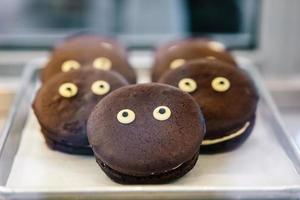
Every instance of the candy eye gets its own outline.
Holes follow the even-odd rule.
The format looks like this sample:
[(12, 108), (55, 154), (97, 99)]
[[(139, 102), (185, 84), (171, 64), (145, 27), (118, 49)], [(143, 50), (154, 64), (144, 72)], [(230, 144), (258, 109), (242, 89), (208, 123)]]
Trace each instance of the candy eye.
[(213, 79), (211, 83), (212, 88), (216, 91), (219, 92), (223, 92), (227, 91), (230, 87), (230, 82), (227, 78), (223, 77), (217, 77)]
[(221, 52), (225, 51), (225, 46), (221, 43), (214, 41), (210, 41), (208, 44), (209, 47), (213, 50), (217, 52)]
[(103, 95), (109, 92), (110, 90), (110, 86), (108, 82), (101, 80), (97, 80), (99, 81), (96, 81), (92, 84), (91, 89), (94, 94), (99, 95)]
[(197, 88), (197, 83), (195, 82), (196, 81), (190, 78), (184, 78), (180, 80), (178, 84), (178, 87), (183, 91), (190, 93), (194, 92)]
[(80, 63), (74, 60), (68, 60), (64, 62), (63, 63), (61, 67), (62, 72), (67, 72), (71, 70), (75, 70), (80, 68)]
[(93, 62), (93, 67), (97, 69), (106, 70), (110, 70), (112, 65), (111, 61), (108, 58), (104, 57), (98, 57), (100, 58), (96, 58)]
[(156, 108), (155, 108), (153, 112), (153, 116), (156, 120), (163, 121), (169, 119), (171, 115), (171, 110), (166, 106), (160, 106)]
[(170, 69), (174, 69), (179, 67), (183, 65), (186, 61), (183, 59), (176, 59), (172, 61), (170, 65)]
[(124, 124), (128, 124), (134, 121), (135, 119), (135, 114), (132, 110), (128, 109), (124, 109), (120, 111), (119, 111), (117, 115), (117, 118), (120, 123)]
[(61, 96), (68, 98), (72, 97), (76, 95), (78, 91), (78, 89), (76, 85), (72, 83), (65, 83), (60, 86), (58, 91)]

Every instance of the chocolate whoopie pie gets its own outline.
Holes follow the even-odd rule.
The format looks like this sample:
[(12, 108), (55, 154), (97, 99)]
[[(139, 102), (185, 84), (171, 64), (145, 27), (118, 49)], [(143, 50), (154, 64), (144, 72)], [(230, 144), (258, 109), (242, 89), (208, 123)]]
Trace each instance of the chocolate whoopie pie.
[(112, 179), (117, 182), (125, 184), (146, 184), (163, 183), (173, 180), (182, 176), (192, 169), (197, 160), (199, 148), (205, 132), (205, 126), (201, 111), (198, 105), (190, 95), (175, 88), (164, 84), (152, 83), (122, 87), (101, 100), (96, 106), (89, 118), (87, 127), (88, 133), (88, 138), (95, 155), (97, 162), (106, 174)]
[(114, 72), (110, 71), (87, 69), (83, 70), (75, 70), (55, 75), (40, 88), (35, 98), (33, 105), (34, 112), (41, 126), (41, 130), (49, 147), (55, 150), (75, 154), (92, 154), (92, 151), (89, 145), (86, 132), (86, 125), (88, 117), (96, 104), (104, 97), (112, 91), (123, 86), (128, 85), (128, 82), (120, 75)]
[(54, 49), (50, 58), (48, 62), (43, 70), (41, 79), (44, 82), (50, 79), (54, 75), (58, 73), (65, 72), (72, 70), (83, 68), (90, 68), (106, 70), (112, 70), (117, 72), (124, 76), (128, 81), (130, 83), (136, 83), (136, 77), (135, 73), (133, 69), (130, 65), (127, 59), (126, 51), (123, 46), (111, 39), (104, 38), (94, 35), (79, 35), (70, 38), (66, 40), (55, 48)]
[(214, 59), (221, 60), (225, 62), (230, 64), (230, 66), (238, 66), (234, 59), (231, 55), (225, 48), (223, 44), (213, 41), (202, 39), (192, 38), (194, 39), (186, 39), (172, 42), (157, 49), (155, 56), (154, 63), (152, 70), (152, 81), (156, 82), (165, 72), (169, 70), (174, 69), (182, 65), (186, 62), (190, 60), (202, 58), (208, 58), (214, 60)]
[(206, 123), (207, 131), (201, 146), (201, 152), (212, 153), (230, 150), (242, 144), (247, 138), (251, 132), (255, 122), (256, 110), (258, 99), (258, 95), (254, 84), (248, 76), (242, 69), (230, 67), (220, 61), (216, 67), (214, 62), (204, 59), (189, 62), (183, 66), (167, 73), (158, 82), (169, 84), (177, 87), (186, 92), (190, 93), (199, 104), (203, 112)]

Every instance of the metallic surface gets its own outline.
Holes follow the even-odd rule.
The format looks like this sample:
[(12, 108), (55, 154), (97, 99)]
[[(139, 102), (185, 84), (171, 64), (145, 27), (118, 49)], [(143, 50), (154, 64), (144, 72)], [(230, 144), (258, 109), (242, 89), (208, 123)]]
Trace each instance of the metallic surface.
[[(238, 187), (229, 189), (224, 187), (199, 187), (195, 186), (190, 188), (184, 187), (170, 187), (166, 191), (165, 187), (145, 187), (141, 186), (131, 187), (125, 186), (116, 188), (112, 187), (101, 191), (91, 188), (87, 190), (63, 190), (58, 191), (52, 190), (34, 190), (12, 189), (5, 186), (21, 139), (22, 133), (31, 105), (31, 101), (35, 92), (35, 87), (40, 67), (45, 60), (41, 59), (34, 61), (27, 66), (23, 78), (21, 87), (15, 99), (5, 127), (0, 137), (0, 199), (73, 199), (77, 198), (88, 199), (178, 199), (224, 199), (228, 198), (241, 199), (295, 199), (300, 197), (300, 179), (298, 184), (293, 186), (289, 186), (267, 187), (262, 188), (258, 187)], [(265, 117), (268, 123), (272, 124), (272, 130), (274, 135), (287, 155), (299, 175), (300, 173), (300, 152), (293, 140), (284, 128), (280, 115), (268, 91), (262, 81), (254, 66), (248, 60), (240, 59), (239, 60), (243, 67), (250, 75), (254, 79), (260, 94), (260, 102), (263, 106)]]

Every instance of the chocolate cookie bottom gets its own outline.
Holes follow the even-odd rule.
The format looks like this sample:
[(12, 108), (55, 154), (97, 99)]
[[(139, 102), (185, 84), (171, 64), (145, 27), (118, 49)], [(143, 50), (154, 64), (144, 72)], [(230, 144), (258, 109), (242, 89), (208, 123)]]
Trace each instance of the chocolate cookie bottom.
[[(233, 136), (235, 135), (233, 134), (231, 134), (227, 136), (228, 138), (228, 140), (221, 141), (217, 143), (216, 143), (201, 145), (200, 150), (200, 154), (211, 154), (216, 153), (227, 152), (233, 150), (243, 144), (249, 136), (253, 129), (255, 122), (255, 117), (256, 119), (255, 115), (252, 119), (247, 122), (245, 122), (244, 127), (239, 127), (238, 129), (240, 130), (244, 130), (239, 134), (236, 134), (236, 136), (231, 138), (230, 139), (230, 135)], [(202, 140), (205, 141), (205, 140), (206, 139)]]
[(179, 178), (186, 174), (187, 173), (193, 168), (197, 161), (198, 157), (198, 152), (192, 159), (184, 163), (177, 168), (171, 170), (164, 173), (157, 174), (146, 176), (137, 176), (127, 175), (119, 172), (111, 168), (98, 159), (96, 159), (96, 161), (108, 177), (109, 177), (116, 182), (120, 183), (121, 184), (159, 184), (166, 183)]
[(62, 152), (71, 154), (84, 155), (93, 155), (93, 152), (90, 146), (83, 146), (73, 145), (69, 143), (65, 142), (59, 142), (49, 137), (48, 135), (51, 134), (48, 130), (47, 132), (43, 127), (42, 130), (47, 146), (52, 149), (55, 150)]

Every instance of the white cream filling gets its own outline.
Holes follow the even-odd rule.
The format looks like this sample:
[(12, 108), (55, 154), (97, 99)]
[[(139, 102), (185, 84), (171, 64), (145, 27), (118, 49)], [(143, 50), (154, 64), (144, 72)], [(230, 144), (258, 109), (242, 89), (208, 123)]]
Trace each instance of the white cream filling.
[(201, 145), (210, 145), (220, 143), (234, 138), (237, 137), (245, 132), (248, 127), (249, 127), (250, 123), (251, 122), (246, 122), (243, 127), (236, 131), (237, 132), (231, 133), (231, 134), (220, 138), (214, 139), (203, 140)]

